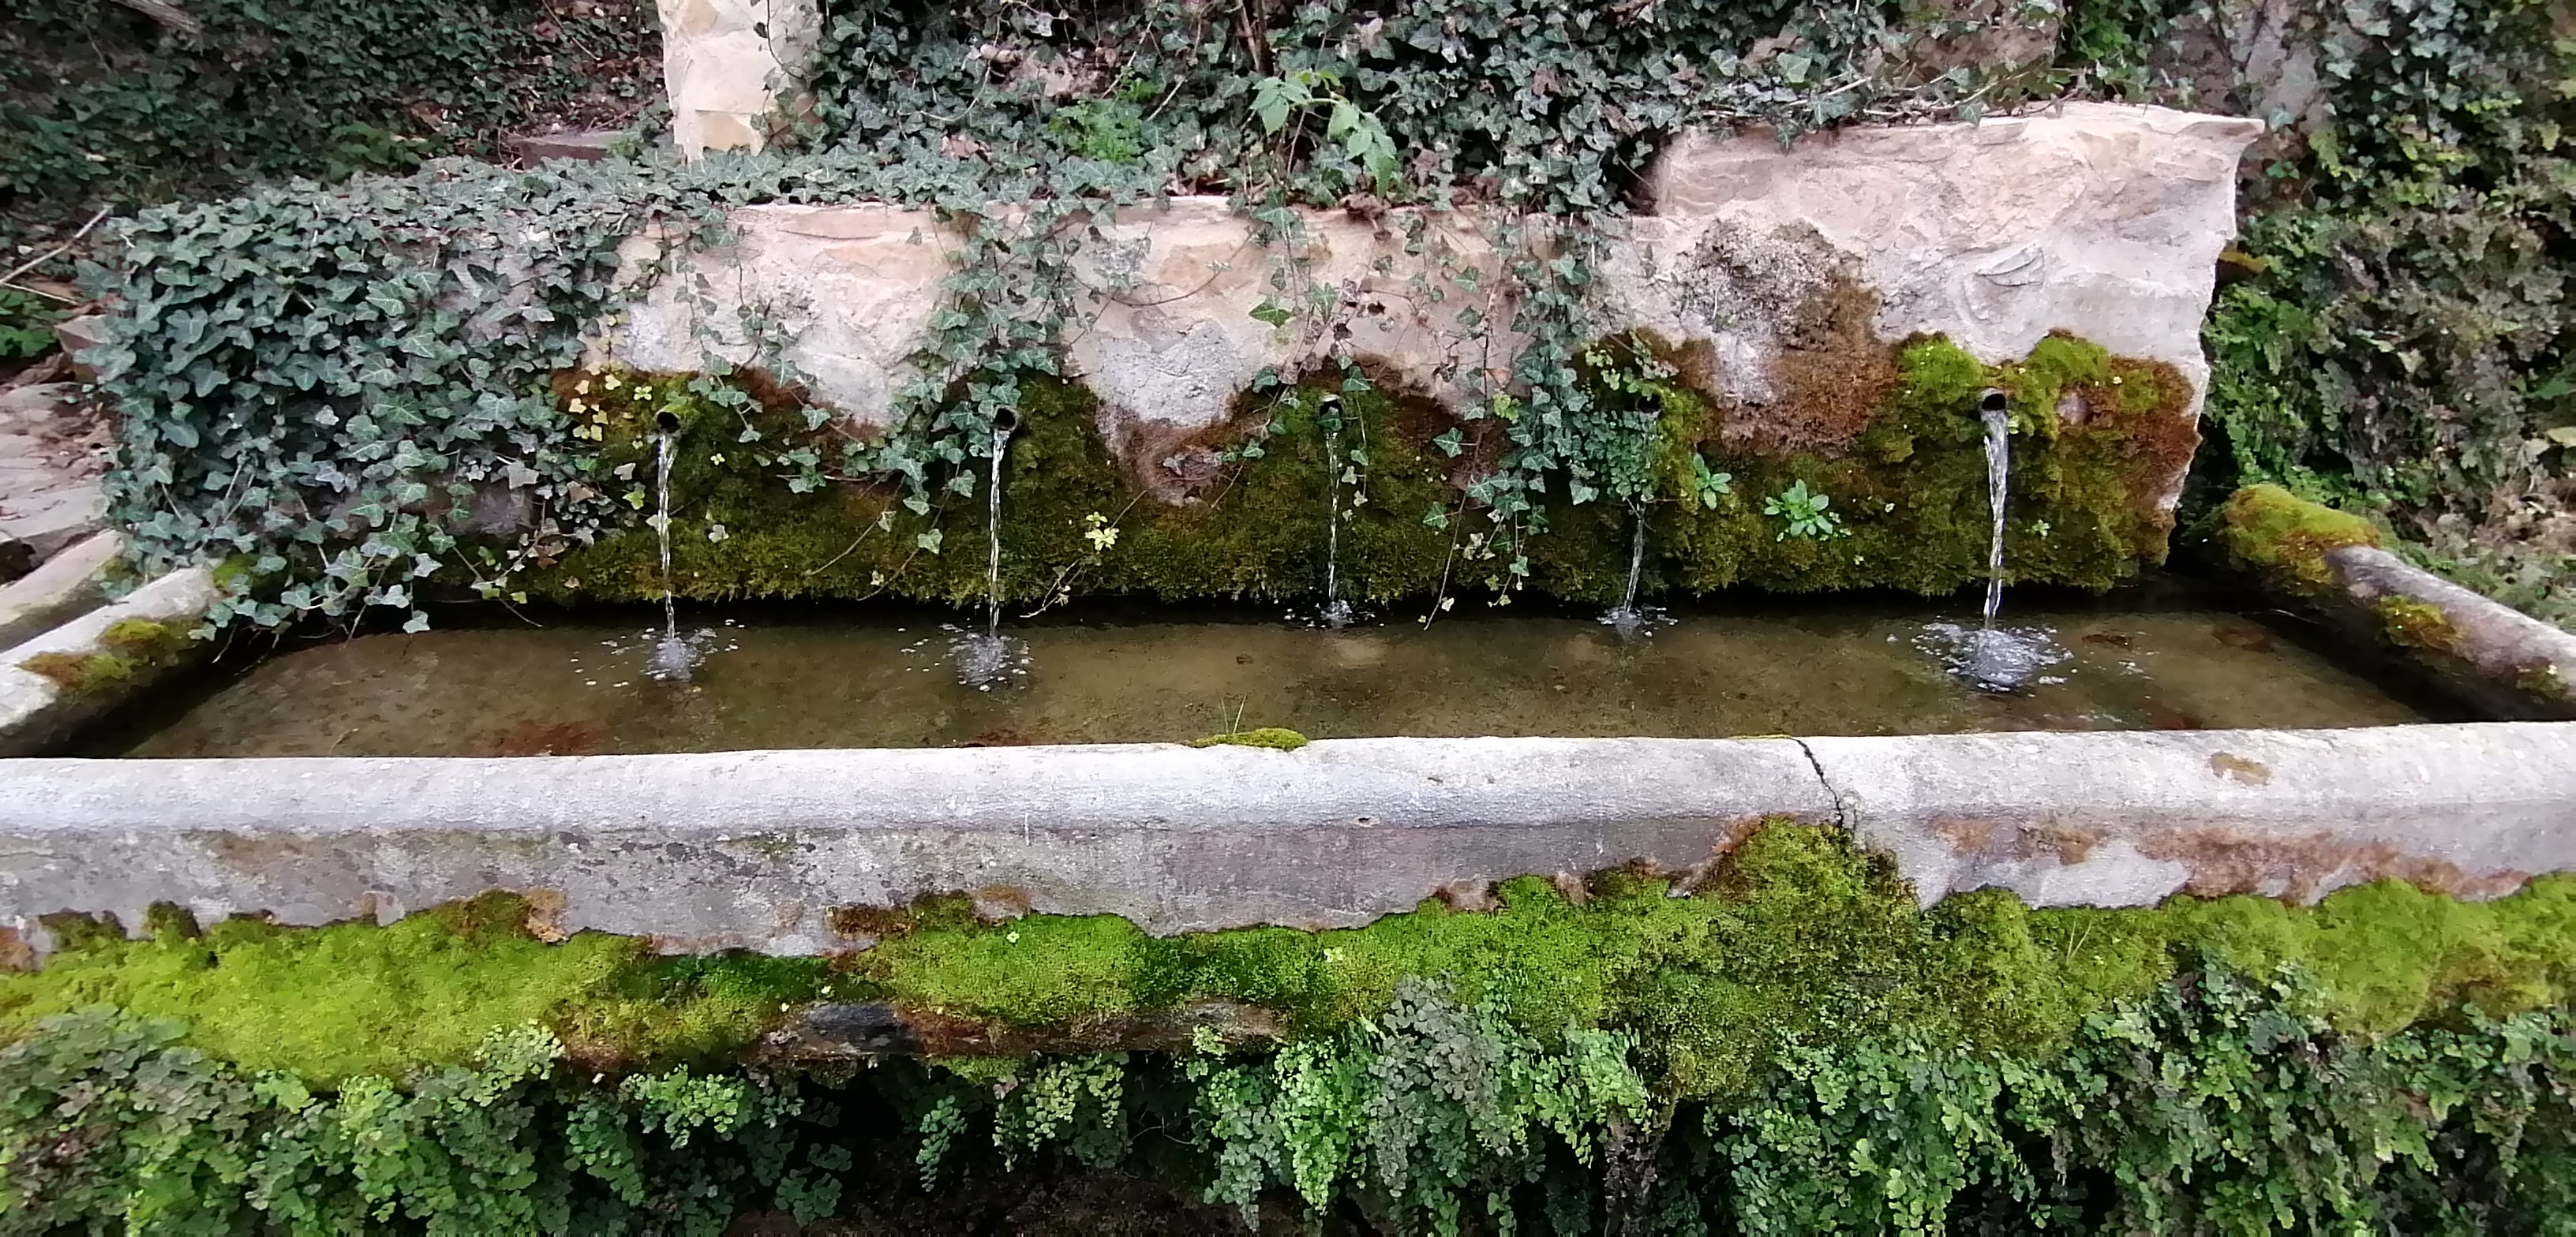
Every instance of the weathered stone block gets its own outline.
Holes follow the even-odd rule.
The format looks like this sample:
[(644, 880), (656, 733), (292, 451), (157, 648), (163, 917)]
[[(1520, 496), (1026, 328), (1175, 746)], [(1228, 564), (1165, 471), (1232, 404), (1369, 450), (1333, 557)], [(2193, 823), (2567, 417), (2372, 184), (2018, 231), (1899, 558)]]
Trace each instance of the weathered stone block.
[[(2188, 444), (2207, 369), (2198, 341), (2218, 253), (2232, 234), (2234, 161), (2260, 123), (2152, 108), (2070, 103), (2049, 112), (1964, 125), (1856, 128), (1811, 136), (1785, 149), (1766, 134), (1680, 136), (1648, 176), (1652, 213), (1624, 222), (1599, 253), (1594, 318), (1602, 333), (1647, 332), (1717, 404), (1730, 442), (1837, 451), (1890, 379), (1892, 345), (1910, 335), (1942, 333), (1984, 362), (2020, 359), (2051, 331), (2071, 332), (2124, 356), (2168, 364), (2190, 384), (2172, 434)], [(1292, 234), (1257, 244), (1256, 225), (1215, 198), (1177, 198), (1128, 209), (1083, 242), (1076, 268), (1089, 296), (1065, 334), (1068, 370), (1100, 398), (1102, 434), (1141, 476), (1175, 444), (1227, 421), (1238, 397), (1265, 368), (1290, 378), (1346, 354), (1402, 390), (1451, 406), (1504, 383), (1521, 346), (1500, 238), (1527, 222), (1488, 211), (1301, 211)], [(739, 330), (746, 309), (775, 322), (814, 394), (858, 429), (883, 424), (921, 333), (940, 303), (949, 235), (928, 213), (885, 207), (764, 206), (736, 212), (737, 246), (696, 256), (627, 316), (607, 354), (645, 369), (695, 369), (704, 345), (740, 364), (758, 351)], [(1825, 399), (1859, 406), (1841, 430), (1801, 424), (1796, 394), (1821, 383)], [(2178, 496), (2188, 452), (2171, 452), (2135, 486), (2167, 511)], [(638, 264), (659, 249), (646, 238), (628, 248)]]

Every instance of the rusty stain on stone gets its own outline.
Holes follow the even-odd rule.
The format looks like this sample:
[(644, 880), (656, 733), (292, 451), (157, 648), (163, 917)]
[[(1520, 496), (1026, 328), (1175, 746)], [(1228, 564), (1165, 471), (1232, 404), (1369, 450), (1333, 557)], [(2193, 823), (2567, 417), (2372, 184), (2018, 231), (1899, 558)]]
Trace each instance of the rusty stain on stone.
[(2216, 752), (2209, 757), (2208, 762), (2213, 774), (2249, 785), (2268, 785), (2271, 780), (2271, 769), (2263, 763), (2226, 752)]
[(2473, 874), (2444, 859), (2410, 855), (2383, 841), (2350, 842), (2323, 831), (2291, 836), (2257, 836), (2236, 829), (2192, 828), (2159, 831), (2141, 839), (2137, 847), (2148, 858), (2182, 863), (2190, 873), (2182, 892), (2205, 897), (2258, 893), (2308, 905), (2334, 888), (2386, 879), (2402, 880), (2427, 892), (2476, 899), (2504, 896), (2525, 885), (2531, 874), (2506, 868)]

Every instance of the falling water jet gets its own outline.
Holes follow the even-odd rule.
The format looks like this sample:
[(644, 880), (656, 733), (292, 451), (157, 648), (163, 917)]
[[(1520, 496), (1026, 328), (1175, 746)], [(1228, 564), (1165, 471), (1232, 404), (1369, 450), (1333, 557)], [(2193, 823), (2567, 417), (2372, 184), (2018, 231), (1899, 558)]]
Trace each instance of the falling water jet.
[(1622, 601), (1602, 617), (1602, 622), (1612, 627), (1622, 637), (1635, 637), (1646, 633), (1660, 617), (1656, 611), (1638, 608), (1637, 597), (1641, 580), (1646, 534), (1646, 523), (1642, 507), (1631, 510), (1632, 534), (1631, 558)]
[(662, 585), (663, 631), (654, 646), (648, 674), (657, 680), (688, 681), (698, 658), (696, 649), (680, 634), (677, 626), (670, 513), (671, 497), (670, 477), (681, 427), (678, 418), (666, 410), (657, 414), (656, 514), (652, 522), (657, 534)]
[(999, 575), (1001, 552), (1000, 530), (1003, 466), (1011, 427), (998, 421), (992, 431), (988, 480), (988, 527), (987, 620), (982, 634), (968, 632), (953, 642), (952, 650), (960, 682), (984, 691), (1025, 668), (1026, 658), (1012, 642), (999, 634), (1002, 603)]
[(1347, 627), (1353, 619), (1353, 608), (1339, 596), (1338, 573), (1338, 531), (1340, 520), (1339, 494), (1343, 464), (1340, 442), (1342, 404), (1339, 395), (1328, 393), (1319, 401), (1318, 412), (1326, 430), (1326, 470), (1328, 475), (1327, 552), (1327, 575), (1322, 619), (1327, 626), (1337, 630)]
[(2039, 650), (2013, 632), (1996, 627), (2003, 594), (2006, 521), (2010, 475), (2009, 402), (2005, 392), (1989, 388), (1979, 400), (1987, 465), (1991, 526), (1986, 588), (1980, 628), (1971, 641), (1965, 674), (1974, 686), (1992, 692), (2012, 692), (2024, 687), (2037, 667)]

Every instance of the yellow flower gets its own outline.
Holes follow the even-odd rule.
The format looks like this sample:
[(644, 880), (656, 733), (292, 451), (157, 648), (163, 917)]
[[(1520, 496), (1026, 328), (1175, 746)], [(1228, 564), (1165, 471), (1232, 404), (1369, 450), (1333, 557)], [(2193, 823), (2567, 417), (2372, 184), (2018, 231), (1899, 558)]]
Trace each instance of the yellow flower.
[(618, 375), (612, 372), (603, 376), (603, 385), (606, 390), (613, 391), (620, 389), (622, 382)]

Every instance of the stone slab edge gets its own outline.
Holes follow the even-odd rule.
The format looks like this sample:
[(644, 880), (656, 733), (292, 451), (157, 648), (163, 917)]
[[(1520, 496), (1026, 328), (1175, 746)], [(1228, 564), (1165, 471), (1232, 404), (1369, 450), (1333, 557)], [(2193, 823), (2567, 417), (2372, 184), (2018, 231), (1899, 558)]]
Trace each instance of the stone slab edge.
[(76, 657), (115, 652), (103, 638), (114, 625), (130, 619), (154, 621), (187, 631), (199, 625), (219, 593), (205, 568), (189, 568), (167, 574), (139, 588), (120, 601), (72, 619), (0, 653), (0, 757), (18, 757), (51, 749), (90, 722), (143, 693), (169, 672), (212, 653), (212, 645), (192, 642), (181, 654), (138, 666), (133, 676), (98, 690), (72, 691), (24, 667), (24, 663), (40, 655), (61, 653)]
[(106, 599), (100, 573), (123, 554), (124, 534), (112, 530), (96, 533), (59, 553), (22, 578), (0, 587), (0, 648), (11, 648), (54, 627), (98, 608)]
[(825, 952), (869, 943), (834, 930), (835, 908), (894, 906), (926, 892), (967, 892), (990, 912), (1118, 913), (1157, 933), (1253, 925), (1354, 926), (1444, 893), (1473, 903), (1491, 881), (1644, 863), (1694, 882), (1765, 817), (1842, 824), (1894, 858), (1928, 901), (1955, 890), (2002, 885), (2042, 904), (2145, 905), (2181, 891), (2315, 897), (2344, 884), (2393, 876), (2473, 897), (2505, 893), (2536, 873), (2576, 869), (2576, 724), (2490, 723), (2345, 731), (1967, 735), (1856, 739), (1376, 739), (1319, 742), (1297, 752), (1146, 745), (950, 750), (856, 750), (533, 759), (29, 760), (0, 762), (0, 925), (40, 952), (49, 911), (113, 912), (131, 928), (151, 902), (176, 902), (204, 919), (261, 912), (293, 925), (396, 915), (494, 889), (523, 891), (559, 927), (645, 935), (668, 951)]
[[(2415, 566), (2380, 548), (2350, 545), (2325, 554), (2335, 586), (2306, 602), (2331, 624), (2357, 636), (2386, 645), (2428, 672), (2441, 686), (2491, 716), (2559, 720), (2576, 719), (2576, 635)], [(2440, 625), (2404, 639), (2382, 609), (2390, 601), (2428, 606), (2441, 613)]]

